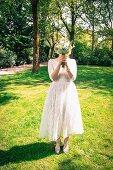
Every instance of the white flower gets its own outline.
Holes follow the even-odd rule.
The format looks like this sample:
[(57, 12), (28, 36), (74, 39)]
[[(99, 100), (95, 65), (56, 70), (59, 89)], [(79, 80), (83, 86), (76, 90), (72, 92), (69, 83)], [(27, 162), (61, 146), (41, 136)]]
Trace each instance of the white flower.
[(55, 52), (59, 54), (67, 55), (71, 54), (72, 47), (69, 41), (66, 41), (65, 38), (62, 38), (58, 44), (57, 44), (55, 48)]

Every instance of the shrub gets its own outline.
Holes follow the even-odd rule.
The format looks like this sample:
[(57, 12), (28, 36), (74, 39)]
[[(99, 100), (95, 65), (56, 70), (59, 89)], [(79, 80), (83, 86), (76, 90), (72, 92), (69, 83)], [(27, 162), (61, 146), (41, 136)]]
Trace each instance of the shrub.
[(87, 46), (85, 43), (77, 42), (76, 43), (74, 49), (73, 47), (74, 58), (77, 60), (78, 64), (90, 64), (90, 59), (92, 55), (91, 49), (88, 47)]
[(73, 49), (74, 57), (77, 61), (78, 64), (93, 65), (108, 66), (112, 66), (113, 64), (113, 53), (110, 49), (106, 48), (100, 49), (99, 48), (94, 50), (96, 51), (92, 52), (91, 50), (85, 43), (77, 42), (76, 41), (75, 47)]
[(16, 64), (17, 66), (23, 64), (27, 63), (28, 64), (32, 63), (32, 61), (33, 57), (31, 57), (32, 55), (32, 49), (31, 48), (27, 48), (27, 49), (22, 50), (24, 51), (20, 51), (17, 53)]
[[(44, 62), (48, 61), (48, 57), (50, 48), (48, 45), (45, 45), (43, 48), (43, 52), (40, 57), (40, 62)], [(41, 50), (41, 49), (40, 48), (40, 50)]]
[(90, 55), (90, 65), (98, 65), (99, 60), (98, 57), (96, 57), (93, 53), (91, 57)]
[(105, 66), (110, 66), (112, 62), (112, 54), (111, 56), (112, 52), (111, 50), (107, 48), (102, 48), (104, 49), (95, 49), (94, 55), (97, 59), (98, 57), (98, 65)]
[(7, 49), (0, 49), (0, 68), (10, 67), (15, 65), (16, 64), (16, 60), (17, 58), (16, 54), (15, 54), (11, 51), (10, 51)]

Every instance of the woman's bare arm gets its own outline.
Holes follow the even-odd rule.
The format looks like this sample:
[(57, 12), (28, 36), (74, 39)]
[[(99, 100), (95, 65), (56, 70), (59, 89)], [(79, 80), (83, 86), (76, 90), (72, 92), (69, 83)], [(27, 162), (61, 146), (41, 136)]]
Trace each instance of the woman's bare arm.
[(58, 74), (60, 69), (61, 63), (59, 61), (58, 64), (51, 75), (53, 80), (56, 80), (58, 78)]
[(67, 73), (69, 79), (70, 79), (74, 76), (73, 75), (70, 71), (70, 70), (67, 71), (68, 75)]
[(67, 73), (68, 78), (71, 79), (75, 80), (77, 72), (76, 68), (76, 64), (75, 59), (73, 64), (72, 67), (71, 71), (67, 64), (67, 59), (65, 59), (65, 62)]
[(65, 60), (65, 64), (67, 72), (68, 77), (70, 80), (73, 76), (73, 75), (68, 67), (67, 62), (67, 58), (65, 58), (64, 62)]
[(58, 75), (60, 68), (61, 65), (63, 60), (64, 60), (65, 56), (61, 55), (59, 55), (59, 61), (56, 68), (54, 70), (51, 76), (52, 76), (52, 79), (55, 80), (58, 78)]

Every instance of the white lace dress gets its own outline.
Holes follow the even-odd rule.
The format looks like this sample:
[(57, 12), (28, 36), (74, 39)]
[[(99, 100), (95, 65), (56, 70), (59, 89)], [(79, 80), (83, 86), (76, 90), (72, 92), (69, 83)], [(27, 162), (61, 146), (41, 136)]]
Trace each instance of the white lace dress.
[(48, 73), (51, 80), (52, 81), (48, 90), (48, 91), (44, 105), (43, 110), (40, 127), (38, 138), (48, 138), (50, 142), (51, 141), (56, 141), (59, 136), (63, 136), (63, 138), (67, 137), (70, 135), (78, 134), (82, 134), (84, 132), (83, 128), (81, 110), (76, 87), (73, 81), (76, 79), (77, 73), (77, 66), (76, 61), (77, 60), (68, 58), (67, 63), (67, 64), (70, 69), (73, 76), (70, 80), (67, 74), (68, 74), (65, 68), (60, 67), (60, 69), (57, 80), (53, 80), (51, 75), (53, 71), (56, 67), (58, 63), (59, 62), (54, 59), (49, 59), (48, 64)]

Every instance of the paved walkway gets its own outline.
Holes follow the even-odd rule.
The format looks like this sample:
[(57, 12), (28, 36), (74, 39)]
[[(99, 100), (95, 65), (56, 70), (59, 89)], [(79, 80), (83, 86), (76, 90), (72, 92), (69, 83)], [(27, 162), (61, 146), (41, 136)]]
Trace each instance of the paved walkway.
[[(10, 74), (14, 74), (18, 72), (25, 71), (23, 70), (31, 69), (32, 68), (32, 64), (23, 64), (25, 65), (16, 66), (8, 68), (0, 69), (0, 76)], [(44, 62), (40, 64), (41, 68), (43, 66), (47, 66), (47, 62)]]

